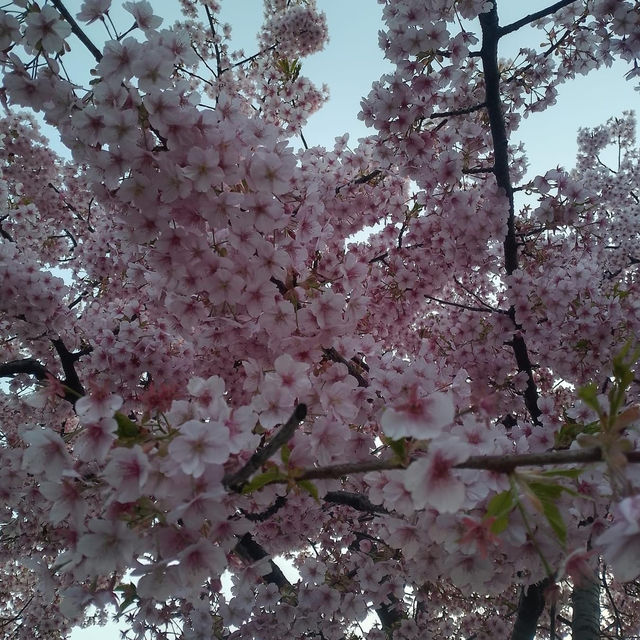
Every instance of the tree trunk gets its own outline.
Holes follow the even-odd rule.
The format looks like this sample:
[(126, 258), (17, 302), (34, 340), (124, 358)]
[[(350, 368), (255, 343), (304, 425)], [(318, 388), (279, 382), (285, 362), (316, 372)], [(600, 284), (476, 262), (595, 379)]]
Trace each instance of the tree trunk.
[(600, 583), (596, 580), (580, 588), (574, 587), (572, 594), (573, 617), (572, 618), (572, 636), (573, 640), (599, 640), (600, 636), (600, 628), (599, 624), (600, 614), (599, 596), (600, 596)]
[(545, 604), (544, 591), (548, 585), (549, 581), (546, 577), (545, 579), (528, 587), (525, 593), (524, 589), (520, 598), (517, 614), (517, 617), (510, 640), (533, 640), (537, 631), (538, 620), (544, 609)]

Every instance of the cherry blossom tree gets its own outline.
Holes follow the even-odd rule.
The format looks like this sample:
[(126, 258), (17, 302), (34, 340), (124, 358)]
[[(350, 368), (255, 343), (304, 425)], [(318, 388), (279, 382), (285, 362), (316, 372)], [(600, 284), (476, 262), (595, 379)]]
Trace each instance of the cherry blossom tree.
[[(234, 52), (216, 0), (180, 0), (183, 20), (168, 26), (146, 0), (124, 2), (134, 26), (113, 23), (110, 0), (86, 0), (75, 16), (61, 0), (14, 0), (0, 9), (0, 46), (4, 71), (0, 213), (0, 375), (6, 382), (0, 395), (1, 627), (10, 638), (61, 638), (75, 625), (119, 617), (129, 639), (352, 638), (440, 639), (633, 637), (640, 628), (637, 603), (640, 571), (640, 470), (637, 341), (640, 330), (640, 166), (633, 113), (625, 113), (592, 130), (581, 130), (575, 170), (556, 167), (528, 181), (524, 148), (509, 143), (521, 120), (554, 105), (559, 85), (619, 58), (629, 64), (629, 81), (639, 76), (640, 6), (637, 0), (563, 0), (502, 26), (497, 0), (384, 0), (380, 45), (395, 68), (374, 84), (359, 113), (372, 134), (351, 147), (345, 134), (329, 149), (307, 146), (302, 127), (328, 96), (304, 77), (302, 58), (323, 48), (327, 21), (312, 0), (267, 0), (256, 53)], [(510, 59), (499, 58), (500, 39), (521, 29), (536, 29), (544, 44)], [(79, 51), (92, 56), (91, 80), (86, 86), (66, 73), (65, 61)], [(57, 129), (73, 160), (63, 160), (50, 149), (33, 114)], [(88, 36), (90, 24), (105, 28), (104, 42)]]

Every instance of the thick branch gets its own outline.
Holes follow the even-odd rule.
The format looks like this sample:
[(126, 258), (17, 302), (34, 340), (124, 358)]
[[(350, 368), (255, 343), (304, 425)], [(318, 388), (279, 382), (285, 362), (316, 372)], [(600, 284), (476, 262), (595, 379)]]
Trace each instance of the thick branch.
[(0, 378), (5, 377), (12, 377), (16, 375), (22, 374), (33, 375), (38, 381), (46, 380), (47, 376), (49, 373), (46, 367), (37, 360), (29, 358), (29, 359), (18, 360), (0, 364)]
[[(517, 468), (525, 466), (545, 466), (567, 464), (579, 464), (603, 461), (602, 450), (597, 447), (585, 449), (553, 451), (533, 454), (472, 456), (465, 461), (456, 465), (455, 468), (462, 469), (473, 469), (490, 471), (498, 473), (511, 473)], [(626, 454), (628, 462), (633, 463), (640, 462), (640, 451), (633, 451)]]
[(544, 608), (545, 604), (544, 591), (549, 583), (549, 579), (546, 578), (540, 582), (529, 586), (526, 591), (523, 590), (519, 601), (517, 619), (511, 636), (511, 640), (533, 640), (536, 633), (538, 620)]
[(235, 490), (240, 490), (242, 486), (250, 477), (254, 473), (272, 456), (285, 444), (291, 439), (297, 427), (305, 418), (307, 413), (307, 409), (306, 405), (301, 403), (297, 405), (293, 413), (289, 419), (271, 439), (267, 444), (257, 450), (240, 470), (223, 478), (223, 484)]
[(561, 0), (546, 8), (526, 16), (519, 20), (509, 25), (507, 25), (498, 29), (498, 38), (513, 32), (530, 23), (554, 13), (560, 9), (571, 4), (577, 0)]
[[(494, 151), (494, 173), (498, 187), (503, 190), (508, 200), (507, 232), (503, 245), (505, 268), (507, 275), (511, 275), (518, 267), (517, 240), (515, 226), (515, 211), (512, 186), (509, 168), (508, 139), (500, 94), (500, 75), (498, 63), (498, 42), (500, 35), (496, 2), (494, 0), (492, 8), (488, 13), (479, 14), (483, 37), (481, 53), (485, 82), (485, 101), (489, 119)], [(519, 334), (515, 334), (512, 344), (518, 370), (527, 374), (527, 387), (524, 394), (525, 405), (534, 423), (538, 423), (541, 412), (538, 406), (538, 392), (533, 376), (533, 369), (524, 338)], [(509, 310), (509, 314), (516, 327), (515, 310), (512, 306)]]
[(572, 638), (575, 640), (599, 640), (601, 636), (600, 633), (600, 605), (599, 601), (600, 593), (600, 583), (596, 578), (579, 587), (574, 585), (571, 596), (573, 612), (572, 621)]
[(76, 394), (71, 396), (72, 400), (65, 395), (65, 399), (75, 402), (78, 397), (85, 395), (86, 391), (82, 385), (75, 369), (75, 364), (81, 356), (87, 354), (86, 350), (74, 353), (70, 353), (60, 338), (51, 341), (58, 354), (65, 377), (63, 384), (70, 389)]
[[(252, 538), (251, 534), (246, 533), (235, 546), (234, 550), (241, 558), (250, 563), (256, 562), (270, 555), (263, 547)], [(270, 561), (271, 572), (263, 577), (266, 582), (274, 584), (281, 590), (292, 586), (282, 571), (271, 558)]]
[(62, 15), (71, 27), (72, 31), (87, 48), (93, 56), (97, 62), (100, 62), (102, 58), (102, 54), (99, 50), (88, 37), (74, 19), (64, 5), (61, 0), (51, 0), (53, 4)]

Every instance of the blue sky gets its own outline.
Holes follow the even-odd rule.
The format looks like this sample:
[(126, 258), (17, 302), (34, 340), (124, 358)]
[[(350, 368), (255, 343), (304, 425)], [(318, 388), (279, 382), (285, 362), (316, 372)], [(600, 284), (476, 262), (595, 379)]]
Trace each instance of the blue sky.
[[(330, 100), (323, 110), (313, 116), (303, 132), (309, 145), (332, 146), (335, 137), (349, 131), (352, 142), (369, 133), (357, 116), (361, 97), (369, 92), (372, 82), (390, 69), (377, 45), (382, 7), (373, 0), (318, 0), (319, 7), (326, 12), (329, 26), (330, 42), (325, 51), (304, 60), (302, 72), (319, 85), (327, 83), (330, 89)], [(532, 171), (543, 172), (559, 164), (569, 168), (573, 165), (576, 152), (576, 134), (578, 127), (599, 125), (609, 118), (637, 105), (639, 95), (623, 77), (626, 67), (620, 65), (612, 69), (596, 72), (560, 88), (558, 105), (523, 122), (517, 139), (526, 143)], [(234, 48), (244, 48), (248, 56), (256, 51), (255, 36), (262, 19), (262, 0), (223, 0), (223, 20), (232, 24)], [(503, 0), (500, 5), (501, 23), (507, 24), (550, 3), (537, 0), (518, 2)], [(529, 27), (505, 38), (502, 54), (508, 56), (522, 46), (537, 46), (540, 39)], [(119, 636), (116, 624), (107, 627), (73, 631), (72, 640), (116, 640)], [(71, 52), (66, 57), (70, 67), (85, 67), (92, 63), (89, 54), (75, 41)], [(122, 21), (117, 18), (121, 13), (115, 10), (120, 0), (114, 0), (114, 21), (121, 27), (130, 25), (130, 17)], [(79, 10), (81, 0), (69, 0), (65, 3), (73, 15)], [(152, 4), (157, 7), (177, 7), (177, 0), (164, 0)], [(176, 12), (163, 11), (166, 26), (178, 17)], [(91, 31), (98, 40), (103, 33), (97, 25)], [(59, 149), (52, 136), (52, 145)]]

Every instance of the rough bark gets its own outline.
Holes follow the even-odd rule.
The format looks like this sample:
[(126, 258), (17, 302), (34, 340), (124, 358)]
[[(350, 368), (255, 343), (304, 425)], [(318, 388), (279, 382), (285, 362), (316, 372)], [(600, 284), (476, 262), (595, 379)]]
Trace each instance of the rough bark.
[(510, 640), (533, 640), (535, 636), (540, 616), (544, 609), (545, 604), (544, 591), (549, 583), (549, 579), (545, 579), (540, 582), (530, 585), (527, 589), (522, 591), (517, 612), (517, 617)]
[(574, 587), (572, 594), (573, 617), (572, 618), (572, 636), (573, 640), (599, 640), (600, 636), (600, 605), (599, 601), (600, 591), (600, 586), (599, 581), (594, 581), (580, 588)]

